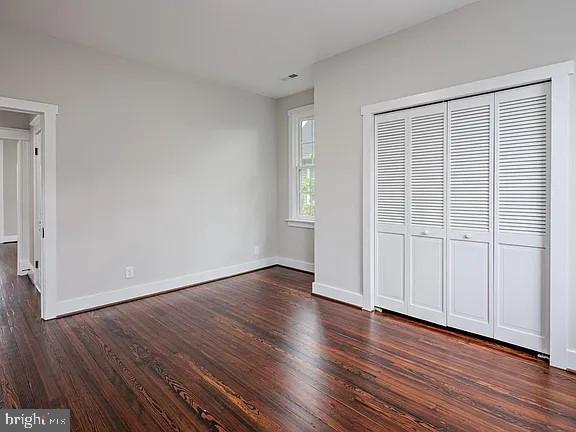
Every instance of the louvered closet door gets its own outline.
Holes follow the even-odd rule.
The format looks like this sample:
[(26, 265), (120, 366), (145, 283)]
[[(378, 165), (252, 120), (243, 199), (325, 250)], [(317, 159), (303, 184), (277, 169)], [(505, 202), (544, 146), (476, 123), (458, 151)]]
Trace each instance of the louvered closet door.
[(496, 273), (495, 284), (495, 338), (507, 342), (545, 353), (549, 352), (548, 216), (549, 184), (550, 110), (550, 88), (548, 83), (496, 93), (496, 202), (495, 269)]
[(448, 255), (447, 325), (452, 327), (489, 337), (493, 336), (492, 314), (493, 286), (493, 181), (494, 94), (451, 101), (448, 105)]
[(442, 325), (446, 325), (445, 300), (445, 199), (446, 139), (446, 104), (442, 103), (410, 110), (409, 170), (408, 174), (409, 212), (408, 246), (407, 260), (409, 264), (408, 279), (408, 304), (407, 313), (412, 316)]
[(406, 313), (405, 274), (405, 258), (407, 226), (407, 201), (406, 197), (408, 122), (407, 111), (380, 115), (375, 117), (376, 193), (376, 261), (377, 265), (376, 274), (376, 295), (375, 304), (380, 307), (402, 313)]

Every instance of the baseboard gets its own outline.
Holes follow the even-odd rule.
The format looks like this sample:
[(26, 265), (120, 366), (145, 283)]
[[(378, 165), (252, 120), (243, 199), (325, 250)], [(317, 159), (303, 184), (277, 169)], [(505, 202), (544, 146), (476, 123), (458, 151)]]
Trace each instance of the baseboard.
[(277, 257), (271, 257), (235, 265), (182, 276), (174, 278), (127, 287), (63, 301), (59, 301), (57, 305), (57, 316), (67, 315), (112, 304), (123, 302), (160, 293), (195, 285), (256, 270), (277, 264)]
[(314, 282), (312, 286), (312, 290), (313, 294), (319, 295), (325, 297), (349, 304), (359, 307), (363, 307), (363, 295), (359, 293), (352, 292), (320, 283)]
[(28, 274), (32, 271), (32, 267), (31, 263), (27, 261), (21, 260), (19, 264), (18, 269), (17, 275), (20, 276), (24, 276)]
[(23, 276), (28, 276), (28, 279), (30, 279), (30, 281), (36, 290), (36, 291), (40, 292), (40, 288), (36, 282), (36, 275), (34, 274), (36, 270), (34, 267), (30, 266), (30, 270), (29, 270), (22, 275)]
[(2, 244), (6, 243), (10, 243), (17, 242), (18, 240), (18, 236), (16, 235), (13, 235), (9, 236), (4, 236), (1, 241)]
[(293, 259), (284, 257), (278, 257), (278, 263), (279, 265), (299, 270), (307, 272), (314, 273), (314, 263), (307, 262)]
[(571, 369), (569, 370), (576, 372), (576, 349), (567, 349), (567, 357), (566, 359), (567, 369)]
[(35, 281), (36, 277), (35, 275), (35, 271), (36, 269), (30, 265), (29, 270), (26, 274), (30, 280), (30, 281), (39, 293), (41, 292), (39, 286)]

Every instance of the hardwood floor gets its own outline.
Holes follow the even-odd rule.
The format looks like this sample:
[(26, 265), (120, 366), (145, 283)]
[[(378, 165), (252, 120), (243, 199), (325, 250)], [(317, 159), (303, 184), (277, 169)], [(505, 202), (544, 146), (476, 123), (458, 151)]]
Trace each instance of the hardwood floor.
[(553, 369), (528, 355), (487, 342), (422, 325), (395, 316), (369, 313), (310, 295), (312, 275), (277, 267), (141, 300), (47, 322), (38, 319), (39, 297), (27, 279), (15, 277), (15, 245), (0, 246), (0, 406), (32, 408), (71, 408), (73, 431), (285, 431), (471, 431), (576, 430), (576, 375)]

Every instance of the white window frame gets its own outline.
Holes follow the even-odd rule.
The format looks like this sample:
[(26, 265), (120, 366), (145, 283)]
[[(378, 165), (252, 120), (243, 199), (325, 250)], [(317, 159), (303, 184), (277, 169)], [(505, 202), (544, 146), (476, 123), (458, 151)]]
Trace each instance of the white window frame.
[(576, 350), (569, 348), (568, 333), (569, 276), (568, 269), (570, 265), (568, 259), (569, 239), (566, 233), (570, 227), (569, 210), (570, 200), (566, 180), (569, 176), (570, 153), (571, 77), (575, 71), (575, 61), (569, 61), (443, 89), (364, 106), (360, 109), (363, 120), (363, 309), (370, 311), (375, 309), (375, 229), (375, 194), (374, 143), (375, 115), (386, 112), (508, 89), (547, 81), (551, 81), (551, 169), (550, 182), (551, 186), (550, 203), (551, 212), (549, 225), (550, 229), (549, 257), (550, 285), (550, 365), (563, 369), (576, 369)]
[(314, 104), (292, 109), (288, 111), (289, 123), (289, 162), (288, 173), (289, 195), (289, 214), (286, 220), (288, 226), (302, 228), (313, 229), (315, 218), (303, 216), (299, 214), (299, 205), (300, 198), (298, 173), (300, 158), (300, 125), (303, 120), (314, 118)]

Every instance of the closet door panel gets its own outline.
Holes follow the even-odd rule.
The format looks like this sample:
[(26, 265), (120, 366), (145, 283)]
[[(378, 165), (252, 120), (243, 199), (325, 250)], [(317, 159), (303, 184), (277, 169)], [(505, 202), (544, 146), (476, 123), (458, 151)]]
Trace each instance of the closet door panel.
[(549, 305), (548, 244), (550, 120), (550, 85), (547, 83), (496, 93), (496, 235), (496, 265), (495, 338), (507, 342), (545, 353), (549, 353)]
[(407, 157), (409, 133), (409, 126), (408, 111), (377, 115), (375, 119), (376, 191), (376, 275), (375, 279), (376, 287), (375, 305), (379, 307), (401, 313), (406, 313), (406, 293), (405, 278), (406, 272), (405, 259), (407, 236)]
[(448, 103), (448, 246), (447, 324), (452, 327), (489, 337), (493, 337), (493, 190), (494, 94), (456, 100)]
[(449, 251), (450, 260), (448, 264), (449, 279), (448, 322), (449, 326), (485, 336), (491, 337), (493, 333), (490, 319), (491, 305), (490, 291), (491, 283), (492, 254), (490, 249), (491, 245), (487, 242), (477, 242), (465, 240), (450, 240)]
[(412, 316), (446, 326), (445, 298), (446, 226), (445, 228), (446, 196), (446, 103), (441, 103), (411, 110), (410, 116), (409, 165), (409, 202), (408, 257), (409, 267), (408, 314)]
[(410, 310), (415, 317), (440, 324), (445, 324), (444, 301), (444, 240), (439, 238), (412, 236), (411, 241), (411, 280), (410, 303)]
[(540, 351), (546, 346), (540, 341), (547, 332), (548, 314), (547, 310), (548, 306), (547, 295), (543, 288), (548, 277), (546, 264), (547, 256), (545, 249), (504, 244), (499, 246), (499, 278), (498, 283), (501, 290), (499, 294), (497, 338), (511, 343)]
[(405, 286), (404, 282), (405, 278), (405, 234), (400, 234), (383, 232), (378, 234), (377, 243), (378, 269), (376, 303), (380, 307), (397, 312), (405, 313)]

